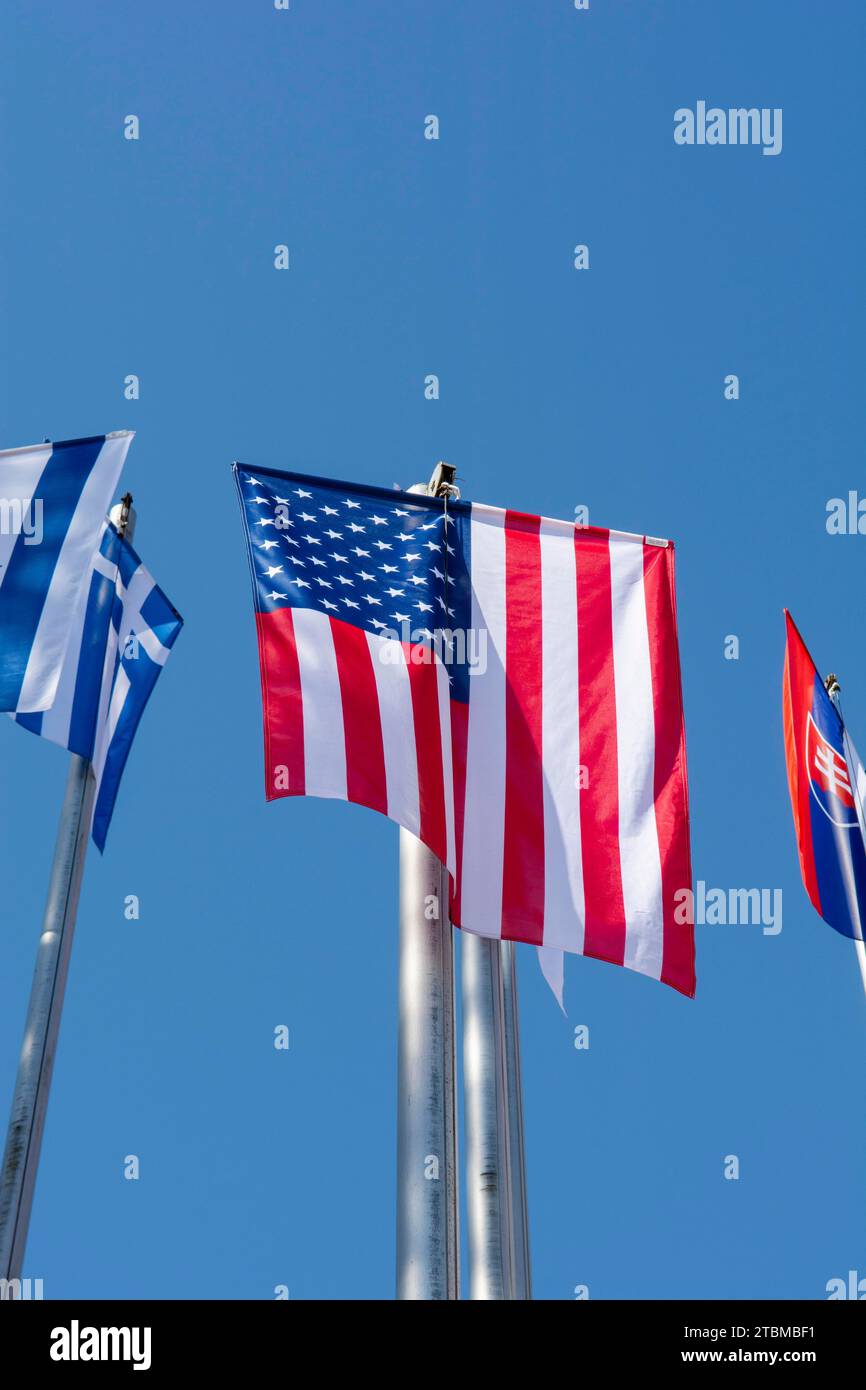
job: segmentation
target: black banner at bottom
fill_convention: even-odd
[[[356,1375],[388,1351],[380,1335],[404,1334],[448,1314],[446,1310],[421,1312],[407,1304],[360,1302],[45,1301],[7,1300],[0,1311],[0,1327],[5,1355],[12,1351],[20,1368],[56,1375],[95,1374],[102,1368],[157,1377],[191,1371],[198,1373],[266,1372],[271,1364],[284,1374],[300,1354],[305,1379],[316,1364],[331,1375],[345,1363]],[[506,1341],[471,1344],[465,1334],[489,1333],[495,1325],[476,1318],[461,1324],[460,1358],[451,1359],[455,1375],[465,1372],[466,1350],[487,1362],[487,1374],[496,1367],[496,1347],[515,1349],[515,1339],[543,1321],[560,1335],[577,1338],[548,1348],[551,1357],[585,1367],[589,1356],[609,1370],[649,1369],[663,1371],[676,1366],[809,1366],[824,1372],[859,1362],[864,1330],[862,1316],[843,1301],[611,1302],[532,1303],[510,1308]],[[395,1361],[406,1366],[403,1340],[394,1345]],[[421,1374],[434,1368],[429,1360]]]

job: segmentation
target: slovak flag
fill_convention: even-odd
[[[866,848],[864,844],[863,807],[866,776],[838,710],[831,699],[790,614],[786,612],[787,637],[783,684],[783,717],[787,772],[803,883],[815,909],[828,924],[847,937],[863,941],[866,912]]]

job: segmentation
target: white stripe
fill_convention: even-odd
[[[540,532],[542,656],[542,747],[545,861],[544,945],[581,953],[584,945],[585,909],[580,816],[580,763],[577,598],[574,530],[553,530],[543,521]]]
[[[367,633],[367,637],[378,695],[386,780],[388,816],[417,836],[420,831],[420,814],[417,757],[411,690],[403,645],[400,641]]]
[[[14,524],[18,519],[17,510],[20,503],[20,516],[31,527],[35,519],[30,513],[29,509],[46,464],[52,453],[52,445],[47,445],[25,450],[0,452],[0,497],[8,506],[8,512],[0,528],[0,586],[7,573],[8,565],[20,532]]]
[[[96,538],[110,504],[132,437],[129,433],[117,437],[107,438],[86,481],[59,553],[33,643],[22,683],[17,709],[19,713],[44,711],[53,703],[70,634],[69,615],[77,600],[81,586],[89,584]]]
[[[41,736],[64,747],[68,747],[72,711],[80,661],[86,613],[89,600],[92,578],[92,572],[80,591],[76,611],[70,625],[69,643],[61,670],[53,706],[42,715]],[[116,584],[117,580],[117,565],[108,560],[98,551],[108,524],[104,522],[97,539],[97,552],[93,561],[92,570]],[[112,595],[108,600],[109,606],[113,601]]]
[[[453,879],[456,874],[455,823],[454,808],[454,790],[450,710],[450,686],[447,667],[436,657],[437,689],[439,712],[440,738],[442,753],[446,832],[446,867]]]
[[[657,979],[661,976],[663,950],[663,911],[660,855],[654,805],[655,728],[643,568],[643,546],[640,541],[610,538],[614,680],[616,708],[620,856],[626,928],[624,965]]]
[[[305,795],[347,799],[345,739],[341,693],[331,626],[327,615],[311,609],[294,608],[293,619],[299,664],[302,695],[305,763]]]
[[[472,626],[475,633],[487,632],[487,668],[469,677],[470,690],[461,893],[461,915],[463,928],[481,935],[499,937],[501,933],[505,795],[505,643],[506,639],[504,511],[472,504],[471,516]]]
[[[93,802],[93,809],[91,817],[91,831],[98,803],[103,774],[108,752],[124,706],[131,687],[130,681],[124,668],[119,665],[105,716],[101,723],[93,765],[96,786]]]

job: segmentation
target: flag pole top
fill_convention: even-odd
[[[109,514],[109,518],[122,538],[129,530],[130,538],[135,525],[136,514],[132,507],[132,493],[126,492],[120,502],[113,507]]]
[[[829,696],[835,702],[838,698],[841,692],[841,688],[838,679],[834,673],[829,673],[824,682],[825,688]]]

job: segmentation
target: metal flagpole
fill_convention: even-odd
[[[95,782],[90,761],[72,753],[58,832],[42,929],[38,949],[0,1179],[0,1278],[11,1280],[21,1276],[68,971],[93,804]],[[112,509],[111,518],[121,533],[131,540],[135,519],[128,493],[120,505]]]
[[[466,1136],[466,1188],[469,1265],[469,1297],[474,1300],[507,1300],[514,1299],[512,1194],[504,1033],[505,1002],[500,941],[463,932],[461,945],[464,1093]]]
[[[840,697],[841,688],[835,674],[829,673],[824,683],[828,694],[837,709],[841,720],[842,716]],[[863,941],[855,938],[855,946],[864,992],[866,994],[866,945]],[[860,802],[859,791],[854,783],[856,778],[852,777],[852,791],[857,798],[858,808],[858,818],[862,829],[866,821],[863,808]]]
[[[400,828],[400,909],[397,1140],[397,1298],[403,1300],[447,1300],[459,1298],[459,1241],[457,1187],[457,1135],[455,1089],[455,1035],[453,934],[448,912],[448,875],[440,861],[412,833]],[[435,494],[454,474],[440,463],[429,485],[417,484],[409,491]]]
[[[523,1103],[521,1073],[516,951],[514,941],[501,941],[500,948],[503,981],[505,1069],[509,1150],[511,1230],[513,1254],[513,1299],[528,1300],[532,1297],[524,1139]]]

